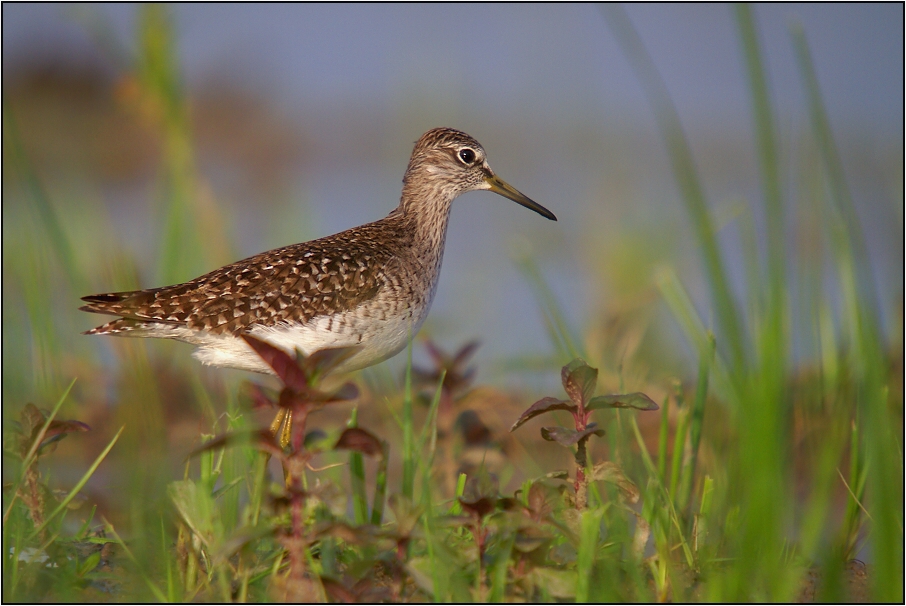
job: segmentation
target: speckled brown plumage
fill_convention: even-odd
[[[488,165],[481,145],[465,133],[444,128],[430,130],[416,143],[406,172],[400,205],[383,219],[316,240],[268,251],[226,266],[182,284],[145,290],[84,296],[83,311],[115,315],[119,318],[84,333],[180,339],[199,346],[194,356],[207,364],[270,372],[238,336],[247,331],[289,351],[297,347],[308,353],[326,346],[357,345],[362,349],[339,370],[350,370],[370,365],[397,353],[424,320],[434,294],[441,265],[450,204],[458,194],[477,189],[490,189],[555,220],[555,216],[496,177]]]
[[[82,307],[83,311],[122,315],[121,320],[133,320],[180,324],[215,334],[229,333],[237,335],[253,324],[269,326],[282,322],[306,323],[314,317],[351,309],[375,296],[384,280],[384,270],[407,244],[407,231],[373,223],[317,240],[268,251],[218,269],[188,282],[166,287],[129,292],[105,294],[83,297],[89,304]],[[399,246],[375,246],[375,237],[381,234],[386,236],[395,233],[390,242]],[[98,334],[109,331],[97,328],[85,334]]]

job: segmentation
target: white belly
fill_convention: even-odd
[[[423,309],[405,308],[403,314],[387,314],[366,305],[338,316],[316,318],[304,325],[282,323],[274,326],[256,326],[247,333],[292,354],[298,349],[308,355],[320,349],[353,346],[361,348],[353,356],[336,368],[335,372],[348,372],[376,364],[394,355],[404,349],[409,339],[417,333],[426,316],[431,300]],[[242,339],[229,335],[208,336],[201,338],[195,334],[191,341],[200,347],[192,355],[206,365],[229,367],[272,374],[272,370]]]

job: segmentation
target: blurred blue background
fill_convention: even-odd
[[[510,183],[558,215],[556,225],[488,192],[464,195],[454,206],[441,283],[425,330],[448,349],[478,336],[485,381],[505,376],[505,359],[553,352],[532,289],[513,261],[527,254],[536,259],[576,331],[592,339],[591,348],[615,349],[615,365],[645,334],[607,332],[612,322],[641,307],[652,307],[651,317],[637,321],[642,333],[676,334],[653,300],[652,276],[661,265],[673,266],[693,293],[703,319],[711,320],[696,250],[651,108],[599,8],[590,4],[272,5],[171,4],[183,83],[190,102],[198,171],[214,206],[222,211],[229,236],[222,264],[273,247],[318,237],[382,217],[397,205],[401,179],[413,142],[429,127],[452,126],[474,135],[487,149],[492,167]],[[142,287],[155,286],[155,229],[161,215],[154,195],[159,150],[139,131],[114,118],[124,110],[108,101],[83,106],[84,99],[115,99],[124,67],[135,53],[138,8],[132,4],[72,5],[3,3],[3,88],[15,112],[27,152],[64,217],[86,203],[105,206],[116,234],[103,234],[137,255]],[[789,25],[803,25],[868,243],[887,330],[901,330],[903,291],[903,4],[773,4],[754,6],[778,119],[791,247],[809,246],[800,176],[809,163],[809,130],[802,81],[794,59]],[[743,265],[732,222],[760,197],[745,72],[731,7],[724,4],[627,5],[627,12],[667,84],[692,147],[719,225],[728,265],[741,286]],[[73,320],[78,331],[92,327],[96,318],[77,313],[73,298]],[[91,285],[100,292],[128,286],[106,282],[99,271]],[[4,241],[11,203],[4,195]]]

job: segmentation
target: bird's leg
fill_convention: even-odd
[[[292,427],[292,410],[287,408],[280,408],[277,413],[270,427],[270,431],[278,443],[281,449],[285,452],[291,441]],[[286,466],[283,465],[285,487],[289,488],[291,485],[291,478],[287,471]]]
[[[280,408],[273,421],[270,427],[270,431],[278,441],[281,449],[286,449],[291,440],[292,424],[292,410],[285,408]]]

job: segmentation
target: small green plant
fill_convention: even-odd
[[[19,422],[12,422],[3,440],[4,454],[21,462],[17,476],[9,486],[4,486],[3,539],[3,597],[5,601],[19,601],[27,590],[31,596],[40,596],[51,590],[65,595],[72,591],[84,589],[101,578],[96,571],[102,560],[102,548],[108,542],[102,534],[89,529],[95,510],[74,534],[64,536],[62,522],[67,510],[78,507],[77,498],[87,482],[118,440],[120,433],[115,436],[75,485],[69,491],[55,491],[50,488],[38,468],[39,460],[53,452],[59,442],[70,433],[90,431],[87,424],[75,420],[57,421],[56,416],[72,386],[72,382],[52,411],[47,414],[29,402],[22,410]]]
[[[59,441],[71,433],[90,431],[88,425],[76,420],[60,421],[40,411],[35,405],[29,403],[22,409],[19,423],[14,423],[8,440],[4,440],[4,452],[22,461],[20,486],[12,499],[19,498],[23,502],[36,529],[40,529],[39,535],[43,538],[46,521],[46,510],[48,501],[53,501],[52,491],[41,481],[41,475],[37,465],[40,458],[53,452]]]
[[[595,422],[589,422],[592,413],[596,410],[604,408],[631,408],[647,411],[657,410],[658,406],[648,396],[639,392],[627,394],[593,396],[596,387],[598,370],[589,366],[583,360],[576,358],[561,369],[561,377],[568,399],[549,397],[542,398],[527,409],[511,427],[512,432],[530,419],[545,413],[560,410],[568,411],[574,418],[574,429],[556,426],[541,428],[541,436],[546,440],[554,442],[568,448],[577,447],[574,455],[576,466],[574,478],[575,504],[578,510],[585,509],[588,504],[587,493],[588,477],[586,476],[587,456],[586,444],[592,435],[601,436],[605,433]]]

